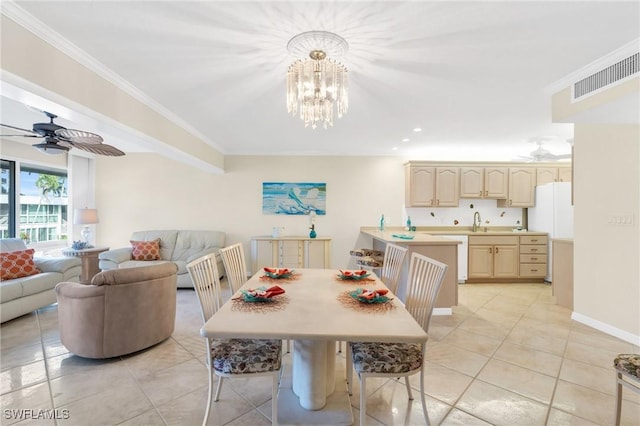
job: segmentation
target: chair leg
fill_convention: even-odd
[[[342,351],[342,341],[338,341],[338,353],[341,353]]]
[[[208,382],[209,382],[207,398],[207,405],[206,405],[204,417],[202,425],[206,426],[209,417],[212,399],[213,389],[213,373],[211,369],[210,365],[208,365],[209,374],[209,378]]]
[[[359,406],[360,412],[360,426],[366,426],[366,376],[360,372],[359,376],[360,388],[360,408]]]
[[[405,376],[405,384],[407,391],[409,400],[413,400],[412,390],[409,383],[409,376]]]
[[[214,400],[215,401],[217,402],[219,399],[219,395],[221,390],[223,379],[223,377],[222,376],[218,376],[218,382]]]
[[[620,426],[621,416],[622,394],[622,383],[621,385],[622,376],[620,372],[616,372],[616,401],[615,418],[614,422],[615,426]]]
[[[290,353],[291,345],[291,341],[287,339],[286,342],[286,353]]]
[[[427,409],[425,393],[424,384],[424,362],[423,364],[420,373],[420,393],[422,406],[425,420],[425,426],[430,426],[430,422]],[[408,385],[408,381],[407,379],[407,383]]]
[[[280,372],[274,372],[273,378],[272,389],[272,426],[278,426],[278,417],[277,413],[278,409],[278,394],[279,380]]]

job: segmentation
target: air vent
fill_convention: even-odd
[[[573,99],[577,100],[590,94],[600,91],[610,85],[620,82],[624,79],[640,72],[640,53],[636,53],[577,82],[573,86]]]

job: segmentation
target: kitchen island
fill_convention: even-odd
[[[445,263],[449,267],[445,276],[434,310],[434,315],[451,315],[453,306],[457,305],[457,279],[458,247],[459,241],[454,240],[435,235],[428,234],[424,232],[405,232],[401,228],[382,231],[374,227],[361,227],[361,234],[371,238],[371,248],[384,252],[387,244],[391,243],[408,248],[407,257],[400,278],[397,294],[400,299],[404,300],[406,292],[406,283],[408,275],[408,270],[411,254],[415,252]],[[395,238],[394,235],[412,235],[412,239]]]

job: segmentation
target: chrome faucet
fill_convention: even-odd
[[[474,214],[473,225],[473,232],[477,232],[477,231],[481,224],[481,219],[480,214],[477,210]]]

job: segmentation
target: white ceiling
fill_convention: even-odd
[[[570,151],[564,140],[573,137],[572,124],[551,124],[551,95],[546,88],[563,77],[640,36],[639,2],[539,2],[351,1],[331,2],[131,1],[19,1],[15,3],[169,111],[225,154],[398,155],[416,159],[459,160],[509,160],[536,149],[527,139],[556,135],[556,141],[544,145],[556,154]],[[329,130],[305,128],[301,120],[287,114],[285,102],[285,75],[291,60],[285,47],[292,36],[308,30],[327,30],[345,37],[350,49],[341,62],[349,69],[350,104],[348,113]],[[34,112],[19,120],[15,103],[3,98],[2,122],[29,128]],[[125,150],[136,150],[135,138],[119,135],[104,141]],[[109,129],[82,128],[106,135]],[[69,127],[83,128],[72,123],[61,123]],[[413,128],[420,127],[424,130],[414,134]]]

